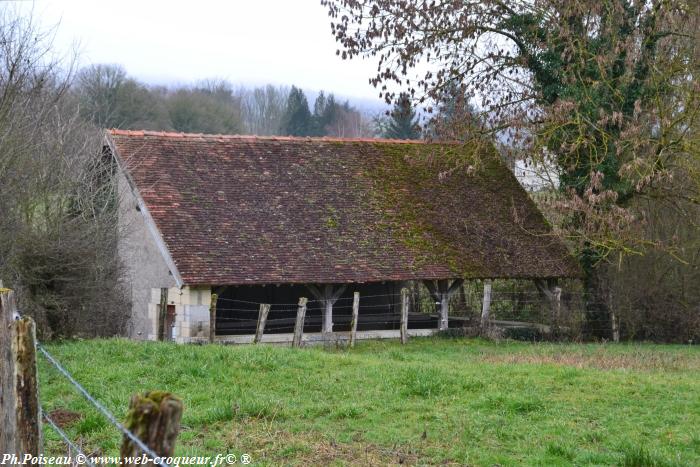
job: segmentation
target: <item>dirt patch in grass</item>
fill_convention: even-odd
[[[83,418],[82,414],[64,409],[59,408],[54,410],[47,414],[50,419],[60,428],[64,428],[69,425]]]
[[[280,429],[274,424],[251,419],[237,422],[228,435],[228,442],[242,451],[250,454],[254,462],[291,465],[355,465],[359,466],[416,465],[422,457],[419,447],[397,445],[388,447],[362,441],[359,432],[351,442],[340,442],[326,437],[321,434],[312,432],[295,433]]]
[[[635,352],[620,354],[612,354],[603,348],[590,353],[520,353],[483,355],[482,358],[485,362],[494,363],[519,364],[546,364],[568,366],[578,368],[592,368],[604,370],[626,369],[639,370],[700,370],[700,359],[683,355],[658,352]]]

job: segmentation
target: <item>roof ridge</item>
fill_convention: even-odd
[[[278,136],[241,135],[237,134],[233,135],[219,134],[191,133],[161,131],[139,130],[107,129],[107,132],[114,136],[123,136],[144,137],[149,136],[167,138],[200,139],[205,140],[253,140],[268,141],[333,142],[356,142],[379,143],[420,144],[424,144],[428,141],[420,140],[394,139],[388,138],[353,138],[331,137],[326,136],[320,137]]]

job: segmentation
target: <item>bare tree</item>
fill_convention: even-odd
[[[281,126],[289,91],[288,87],[268,85],[263,87],[258,87],[251,90],[242,88],[239,91],[242,104],[242,116],[246,131],[251,134],[262,135],[272,135],[277,134]]]
[[[72,76],[72,68],[52,59],[50,37],[37,29],[30,18],[23,18],[3,6],[0,14],[0,277],[19,292],[24,311],[35,314],[43,332],[59,335],[88,334],[113,334],[123,330],[125,309],[119,281],[120,266],[115,254],[116,226],[115,195],[111,160],[103,158],[101,132],[80,119],[76,103],[69,92]]]

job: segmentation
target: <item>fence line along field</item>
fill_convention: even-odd
[[[491,465],[699,465],[700,461],[700,352],[695,346],[496,343],[471,339],[414,338],[404,345],[394,341],[359,341],[353,349],[330,351],[319,348],[294,349],[272,346],[185,346],[161,342],[135,342],[119,339],[64,342],[46,346],[87,389],[119,417],[124,417],[132,393],[158,388],[180,396],[185,405],[176,455],[250,454],[255,465],[325,465],[334,463],[355,465],[418,464]],[[41,400],[46,411],[88,452],[118,453],[121,436],[44,361],[40,361]],[[66,448],[52,430],[45,430],[47,452],[64,453]]]

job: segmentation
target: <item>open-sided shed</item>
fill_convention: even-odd
[[[120,166],[120,216],[123,232],[118,250],[126,263],[132,292],[134,335],[155,339],[162,295],[171,307],[168,334],[180,342],[207,338],[212,290],[218,295],[217,333],[221,335],[251,333],[246,322],[257,319],[257,309],[246,304],[269,303],[280,311],[293,308],[300,295],[308,296],[319,312],[319,321],[309,320],[309,331],[333,332],[333,306],[340,300],[350,300],[353,291],[361,291],[360,317],[362,323],[363,307],[381,306],[407,281],[424,281],[441,307],[430,327],[447,328],[446,301],[461,281],[472,279],[521,278],[543,281],[579,275],[579,268],[508,168],[501,161],[491,145],[471,146],[455,143],[431,143],[411,141],[205,135],[156,132],[111,130],[106,135],[106,146]]]

